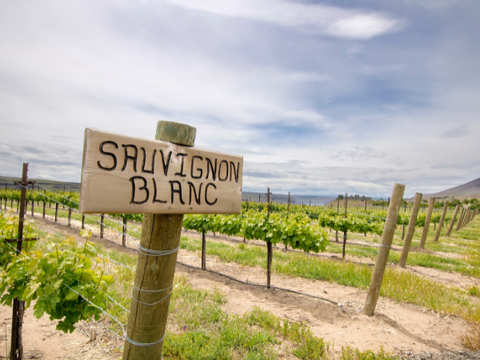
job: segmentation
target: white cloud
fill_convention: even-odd
[[[390,11],[385,13],[272,0],[210,0],[138,3],[133,1],[67,2],[45,0],[21,5],[15,1],[0,3],[0,174],[19,174],[22,161],[32,161],[32,176],[53,177],[59,180],[79,181],[83,132],[86,126],[142,137],[154,137],[156,121],[161,119],[187,123],[198,128],[196,146],[243,155],[249,175],[245,177],[245,187],[262,191],[267,187],[300,193],[354,193],[389,194],[394,182],[405,182],[408,192],[441,190],[451,186],[451,181],[478,177],[478,169],[462,165],[453,170],[441,164],[456,164],[460,158],[471,158],[480,148],[474,136],[461,134],[479,132],[478,117],[480,113],[475,46],[453,26],[449,27],[452,46],[441,46],[444,33],[433,33],[428,38],[429,20],[447,28],[449,13],[439,20],[422,13],[425,28],[420,37],[414,25],[386,41],[359,41],[397,30],[402,24],[395,12],[399,8],[378,0],[375,6]],[[411,12],[408,23],[420,20]],[[19,149],[19,144],[31,144],[33,148]],[[307,32],[331,37],[305,36]],[[464,40],[464,47],[453,46]],[[474,30],[477,22],[468,23]]]
[[[281,0],[264,0],[260,1],[248,0],[239,1],[235,0],[166,0],[174,4],[186,8],[208,12],[220,15],[249,19],[294,28],[300,31],[316,34],[323,34],[338,37],[356,39],[369,39],[389,32],[398,30],[403,24],[402,20],[392,18],[384,14],[372,12],[350,10],[318,4],[304,4]]]
[[[455,138],[462,137],[469,134],[469,130],[468,127],[463,125],[464,126],[457,126],[452,128],[448,130],[443,132],[442,135],[443,138]]]
[[[396,19],[391,19],[378,14],[370,14],[355,14],[341,19],[335,22],[327,28],[327,33],[333,36],[356,39],[368,39],[374,37],[396,30],[402,26],[402,22]]]

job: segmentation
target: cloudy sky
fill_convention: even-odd
[[[30,177],[80,182],[84,130],[88,127],[153,139],[158,119],[187,123],[197,128],[196,147],[244,155],[244,190],[264,192],[268,186],[275,193],[322,195],[343,193],[388,196],[396,182],[406,184],[406,195],[437,192],[480,177],[480,45],[480,0],[317,1],[269,0],[169,0],[143,1],[123,0],[41,1],[0,1],[0,175],[21,176],[22,162],[30,162]]]

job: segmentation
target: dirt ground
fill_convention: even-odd
[[[308,323],[316,335],[331,343],[331,350],[338,353],[342,347],[348,346],[365,350],[378,350],[382,347],[389,352],[402,353],[409,351],[416,353],[427,351],[434,353],[447,350],[454,351],[465,350],[460,339],[468,327],[463,319],[451,316],[442,316],[410,304],[399,304],[385,298],[379,298],[375,315],[370,317],[361,314],[366,297],[366,291],[323,281],[315,281],[294,277],[272,274],[272,286],[284,288],[319,297],[325,300],[276,289],[268,290],[262,286],[253,286],[237,282],[217,274],[187,267],[179,263],[200,267],[200,253],[180,250],[178,257],[177,274],[184,274],[195,288],[210,289],[215,286],[224,292],[227,298],[225,311],[240,314],[255,306],[271,311],[278,317],[295,321]],[[50,322],[47,316],[37,320],[29,308],[26,313],[24,328],[24,350],[29,359],[114,359],[120,356],[118,348],[122,346],[122,341],[107,331],[102,324],[82,324],[70,335],[55,330],[55,322]],[[266,284],[266,271],[262,268],[253,268],[231,263],[222,263],[218,258],[208,256],[207,269],[222,273],[247,283]],[[445,283],[465,287],[472,285],[480,286],[480,281],[473,278],[426,268],[408,267],[406,271],[413,271],[418,274]],[[129,239],[127,243],[128,249],[121,248],[121,237],[107,228],[104,241],[93,235],[92,240],[102,242],[108,248],[136,253],[134,240]],[[37,222],[46,229],[60,233],[74,235],[80,242],[84,239],[78,236],[80,224],[72,221],[73,228],[66,227],[66,218],[57,224],[37,218]],[[0,356],[5,356],[5,336],[10,337],[11,307],[0,307],[0,316],[3,329],[0,344]],[[225,239],[209,237],[208,241],[229,241]],[[184,235],[194,237],[200,235],[185,231]],[[339,255],[324,253],[321,255],[334,257]]]

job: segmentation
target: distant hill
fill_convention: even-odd
[[[72,182],[63,182],[50,180],[38,179],[28,179],[28,181],[35,182],[35,188],[40,187],[40,189],[45,188],[49,190],[62,191],[67,191],[80,192],[80,183]],[[20,182],[21,180],[20,178],[8,177],[4,176],[0,176],[0,189],[4,189],[6,188],[10,189],[15,188],[14,182]]]
[[[336,196],[329,196],[295,195],[291,195],[291,204],[295,204],[302,205],[300,204],[311,205],[322,205],[327,204],[336,198]],[[267,197],[266,193],[244,192],[242,194],[242,200],[252,201],[265,203],[267,201]],[[277,203],[284,204],[288,204],[288,195],[279,194],[271,193],[271,201]]]
[[[40,188],[45,188],[50,190],[63,191],[63,190],[67,191],[80,192],[80,183],[72,182],[64,182],[40,179],[29,179],[29,181],[34,181],[36,186],[40,186]],[[335,199],[335,196],[311,196],[291,195],[291,204],[321,205],[326,204]],[[244,192],[242,194],[242,200],[245,200],[259,202],[259,195],[260,197],[260,202],[266,202],[267,198],[266,193]],[[12,177],[0,176],[0,189],[8,188],[9,189],[15,188],[14,182],[18,182],[22,179]],[[286,204],[288,201],[288,195],[276,194],[271,194],[271,201],[273,202]]]
[[[439,198],[447,198],[447,197],[451,198],[453,197],[457,199],[462,199],[470,197],[473,198],[480,198],[480,178],[469,182],[443,191],[431,194],[427,194],[423,196],[423,199],[428,199],[432,197]]]

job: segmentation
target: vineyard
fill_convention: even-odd
[[[179,262],[185,274],[208,270],[206,284],[218,283],[218,276],[228,277],[267,304],[271,302],[265,294],[264,268],[272,271],[271,297],[282,297],[281,304],[288,298],[309,309],[312,303],[328,312],[358,313],[357,304],[345,294],[338,293],[337,285],[366,290],[372,277],[372,268],[380,248],[380,239],[387,217],[386,210],[269,204],[243,202],[240,215],[186,215],[183,222],[186,232],[180,244]],[[112,358],[119,357],[118,348],[124,339],[130,301],[137,296],[132,289],[136,258],[122,252],[121,247],[128,249],[140,235],[140,225],[144,216],[136,214],[78,215],[78,194],[65,192],[54,193],[43,189],[27,191],[26,237],[40,240],[26,243],[20,255],[9,242],[4,242],[0,259],[2,304],[11,305],[13,298],[20,298],[33,308],[36,318],[46,314],[56,322],[57,329],[67,332],[72,331],[82,320],[93,319],[100,323],[116,345],[109,350]],[[429,217],[427,211],[419,212],[416,222],[417,231],[413,236],[413,251],[408,256],[407,265],[412,271],[400,271],[392,266],[398,264],[413,209],[405,207],[398,217],[384,285],[380,294],[388,306],[392,306],[388,301],[412,304],[440,316],[450,316],[477,332],[480,321],[479,297],[480,261],[478,227],[475,209],[441,207]],[[165,333],[164,358],[206,358],[208,354],[217,354],[211,358],[274,358],[281,354],[286,357],[312,359],[330,356],[329,341],[342,342],[343,335],[324,340],[327,328],[297,315],[276,313],[255,307],[241,312],[241,316],[227,314],[222,306],[235,300],[228,295],[230,291],[244,293],[245,289],[224,285],[212,292],[194,288],[185,277],[178,276],[171,292],[172,320],[175,325]],[[0,236],[2,240],[16,238],[20,190],[1,190]],[[345,341],[340,354],[345,358],[361,358],[365,356],[393,357],[374,345],[375,354],[353,340],[354,349]],[[444,272],[466,277],[461,283],[447,284],[436,281],[429,276]],[[476,345],[474,336],[462,333],[455,336],[459,339],[450,349]],[[435,341],[416,340],[414,348],[440,350],[441,336]],[[61,223],[66,228],[77,227],[84,240],[57,233]],[[116,250],[108,251],[97,243],[97,238],[108,238],[120,246]],[[336,289],[336,298],[318,289],[318,281],[327,281],[330,285],[322,287]],[[426,223],[434,223],[434,228],[427,232],[425,251],[419,250]],[[301,286],[292,286],[289,279],[299,279]],[[58,223],[54,231],[49,224]],[[342,234],[343,245],[339,240],[338,233]],[[393,355],[393,347],[385,346]],[[438,230],[441,237],[435,241]],[[404,331],[402,336],[415,330]],[[228,343],[226,350],[221,343]],[[262,269],[260,276],[256,268]]]

